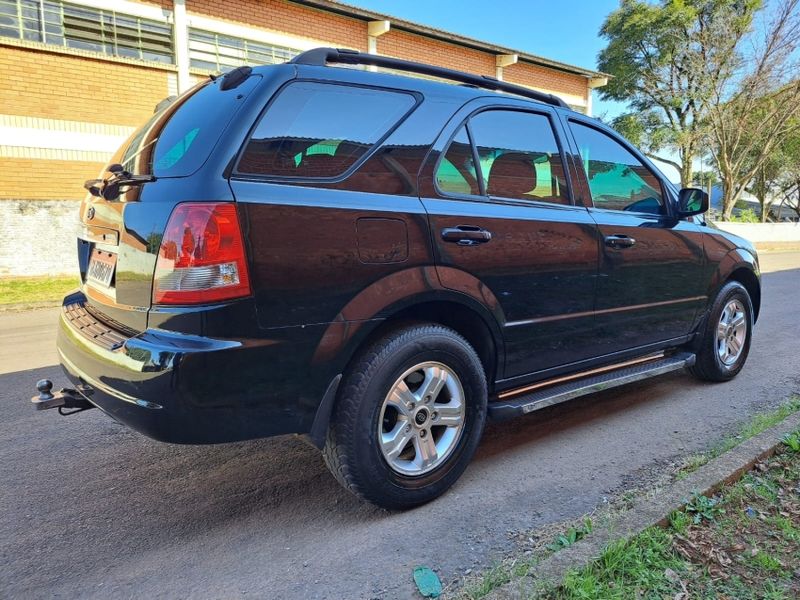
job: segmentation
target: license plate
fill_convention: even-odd
[[[100,284],[109,288],[114,274],[117,258],[115,253],[94,249],[90,259],[87,274],[87,280]]]

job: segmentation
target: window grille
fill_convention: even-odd
[[[174,58],[172,28],[169,24],[116,12],[75,5],[57,0],[0,0],[0,36],[38,42],[58,46],[98,52],[103,54],[173,64]]]
[[[226,71],[242,65],[257,65],[281,63],[289,60],[298,54],[299,50],[292,49],[190,28],[189,33],[189,45],[190,67],[210,71]]]

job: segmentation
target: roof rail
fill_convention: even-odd
[[[570,108],[560,97],[501,81],[493,77],[482,75],[476,75],[460,71],[384,56],[364,53],[353,50],[320,47],[306,51],[294,57],[289,63],[305,65],[324,66],[329,63],[370,65],[432,76],[463,83],[486,89],[506,92],[535,100],[555,106]]]

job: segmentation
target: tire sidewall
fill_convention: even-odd
[[[418,334],[411,330],[413,340],[402,340],[402,335],[383,352],[364,388],[357,410],[354,445],[357,453],[367,452],[368,456],[360,456],[365,473],[360,485],[379,489],[380,494],[404,498],[404,502],[421,503],[440,494],[460,476],[474,453],[481,436],[486,417],[487,392],[485,376],[474,352],[460,336],[441,327],[439,332],[425,332],[421,327]],[[407,369],[428,360],[444,364],[456,374],[463,388],[465,403],[465,424],[456,446],[443,463],[433,470],[420,476],[409,476],[398,473],[389,466],[382,453],[378,441],[378,429],[383,402],[391,387]]]
[[[713,365],[719,376],[726,379],[732,378],[741,371],[748,357],[752,338],[753,326],[753,309],[749,294],[745,288],[737,282],[728,282],[719,292],[710,314],[704,350],[710,353],[709,359],[713,360]],[[747,327],[744,344],[741,354],[732,365],[726,365],[720,360],[717,350],[717,340],[716,333],[720,318],[725,306],[733,299],[741,301],[745,309],[745,314],[747,321]]]

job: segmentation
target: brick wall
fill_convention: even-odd
[[[219,2],[215,0],[186,0],[187,11],[223,20],[231,21],[307,38],[324,40],[331,45],[367,51],[367,22],[333,14],[326,11],[306,8],[280,0],[238,0],[234,2]]]
[[[0,201],[9,199],[74,200],[81,200],[86,194],[83,184],[86,180],[97,177],[104,164],[100,163],[76,161],[8,158],[0,157]]]
[[[387,33],[379,37],[377,47],[378,53],[413,61],[431,64],[442,67],[470,72],[483,75],[495,76],[495,56],[487,53],[456,46],[448,43],[430,39],[419,35],[391,29]]]
[[[3,74],[3,84],[0,88],[0,113],[121,125],[138,125],[150,117],[157,102],[168,95],[167,71],[128,63],[116,63],[80,56],[70,56],[34,49],[0,46],[0,70]]]
[[[529,63],[519,62],[503,69],[504,80],[510,82],[551,92],[570,94],[584,99],[588,99],[588,90],[587,81],[585,77],[543,68]]]

